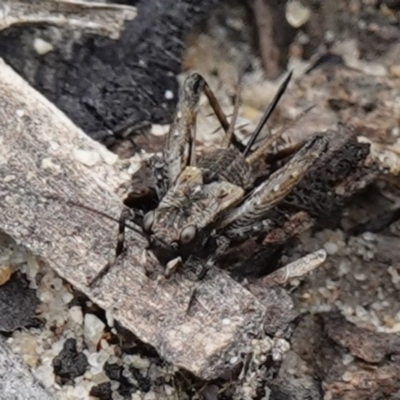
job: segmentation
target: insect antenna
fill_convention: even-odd
[[[316,106],[312,105],[298,115],[292,120],[282,126],[278,131],[261,143],[261,145],[252,153],[245,159],[249,164],[253,164],[256,161],[263,156],[267,149],[287,131],[287,130],[291,128],[310,111]],[[305,141],[302,141],[298,147],[296,144],[293,148],[293,152],[297,150],[304,145]]]
[[[222,143],[222,147],[227,147],[231,144],[237,119],[239,112],[240,105],[241,99],[241,89],[240,78],[239,78],[236,89],[235,101],[233,113],[228,130],[227,131],[224,139]]]
[[[280,86],[272,101],[269,105],[263,116],[259,122],[248,143],[243,153],[244,158],[248,154],[255,141],[266,123],[279,102],[285,91],[292,77],[293,71],[291,71]]]
[[[120,224],[120,219],[111,216],[104,212],[97,210],[93,208],[71,200],[66,200],[66,203],[69,205],[86,210],[87,211],[94,213],[104,218],[108,219],[117,223]],[[140,229],[136,227],[125,222],[125,227],[130,229],[130,230],[134,231],[143,237],[148,238],[146,234]]]

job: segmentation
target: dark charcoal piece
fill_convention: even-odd
[[[15,273],[8,282],[1,286],[0,287],[0,332],[10,333],[20,328],[29,327],[36,327],[40,325],[40,321],[36,318],[36,309],[40,301],[37,299],[35,290],[29,288],[29,284],[26,278],[19,273]]]
[[[208,16],[217,0],[204,0],[200,2],[196,0],[148,0],[137,3],[138,17],[126,23],[126,28],[118,41],[90,35],[86,35],[78,39],[70,32],[47,26],[18,26],[0,32],[0,55],[8,63],[32,85],[63,111],[90,136],[99,140],[108,140],[110,134],[122,140],[126,132],[146,121],[157,123],[170,122],[176,105],[178,84],[175,76],[181,71],[182,57],[186,35],[199,23]],[[39,57],[31,44],[34,37],[39,37],[53,44],[55,50]],[[168,90],[174,94],[173,99],[167,99],[164,93]],[[109,143],[109,147],[114,147],[115,143]]]
[[[141,391],[146,393],[150,390],[151,386],[151,383],[149,378],[143,376],[139,370],[132,367],[130,367],[129,370],[132,373],[133,377],[137,382],[137,388]]]
[[[65,341],[63,348],[59,355],[54,358],[53,363],[54,373],[61,378],[62,385],[66,382],[84,374],[88,366],[88,361],[86,356],[81,352],[80,354],[77,350],[76,345],[76,339],[70,338]]]
[[[107,362],[104,366],[104,371],[109,378],[114,381],[119,381],[120,385],[118,389],[118,393],[122,396],[126,397],[130,397],[130,394],[135,391],[134,385],[129,381],[127,377],[123,376],[124,368],[117,364],[111,364]]]
[[[121,379],[122,375],[123,368],[117,364],[111,364],[107,362],[104,366],[104,371],[107,376],[112,380],[114,380],[118,381]]]
[[[98,398],[100,400],[112,400],[112,397],[111,382],[105,382],[93,387],[90,391],[90,396]]]
[[[151,383],[149,378],[143,376],[140,371],[132,367],[128,370],[118,364],[114,364],[106,363],[104,366],[104,371],[111,380],[117,381],[121,384],[118,389],[118,393],[123,396],[130,396],[134,391],[139,390],[142,392],[148,392],[151,387]]]

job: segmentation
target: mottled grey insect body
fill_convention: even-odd
[[[360,186],[353,183],[360,179],[372,179],[371,166],[367,167],[363,163],[369,153],[369,145],[358,142],[352,131],[341,126],[336,133],[316,134],[305,141],[282,151],[283,160],[263,174],[263,179],[260,183],[255,168],[256,162],[271,154],[270,146],[282,131],[272,138],[265,139],[254,152],[250,152],[250,144],[242,153],[235,145],[237,140],[210,88],[200,75],[192,74],[185,82],[182,89],[177,112],[168,134],[161,157],[154,157],[150,162],[155,184],[155,205],[139,221],[149,241],[149,248],[167,268],[168,274],[181,263],[211,265],[227,253],[236,251],[237,245],[255,238],[260,246],[248,262],[261,262],[266,259],[259,254],[270,254],[272,250],[311,226],[321,217],[325,217],[323,210],[325,205],[331,212],[335,203],[341,205],[341,199],[350,197],[348,192],[345,197],[336,191],[345,185],[355,190]],[[206,94],[228,137],[220,148],[213,148],[199,156],[195,153],[196,117],[200,97],[202,93]],[[270,115],[291,78],[289,74],[265,115]],[[248,142],[254,142],[262,127],[260,124]],[[120,233],[123,241],[124,218],[121,218]]]

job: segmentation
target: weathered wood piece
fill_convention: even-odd
[[[0,398],[3,400],[24,400],[28,399],[33,400],[52,400],[54,399],[41,385],[33,376],[26,365],[25,366],[20,358],[9,349],[4,339],[0,335]]]
[[[33,2],[29,0],[5,0],[0,6],[0,31],[14,25],[45,24],[60,26],[72,29],[82,29],[89,32],[106,36],[115,39],[119,37],[124,25],[125,21],[134,19],[136,16],[136,8],[128,6],[100,3],[95,2],[55,0],[41,0]]]
[[[150,280],[143,272],[152,262],[144,250],[145,241],[137,235],[128,235],[128,252],[96,288],[90,289],[86,286],[89,277],[101,269],[115,252],[117,224],[84,210],[73,207],[50,196],[61,196],[106,212],[117,217],[123,204],[113,191],[118,183],[119,175],[117,166],[110,165],[113,155],[85,135],[60,111],[32,88],[6,64],[0,61],[0,228],[18,242],[43,259],[62,276],[101,307],[110,311],[118,321],[145,342],[154,346],[163,358],[205,379],[216,377],[232,366],[228,361],[241,352],[252,352],[251,336],[261,332],[267,309],[253,295],[227,276],[221,273],[207,279],[198,288],[194,304],[188,316],[187,309],[194,283],[176,278],[169,280]]]

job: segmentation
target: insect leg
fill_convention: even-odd
[[[163,160],[165,165],[167,176],[167,190],[171,187],[186,166],[192,165],[194,152],[193,150],[194,142],[196,117],[201,93],[202,93],[206,84],[204,79],[198,74],[192,74],[185,81],[181,91],[174,119],[167,136],[166,144],[163,150]]]
[[[205,82],[204,91],[214,112],[226,134],[226,136],[223,142],[223,147],[228,147],[231,143],[240,150],[242,146],[237,140],[234,134],[234,126],[237,118],[240,101],[240,91],[238,87],[233,116],[230,124],[229,123],[210,87]],[[277,93],[268,107],[252,135],[246,147],[243,152],[244,157],[249,153],[252,146],[261,132],[266,123],[282,97],[292,77],[292,70],[278,89]]]
[[[198,271],[196,278],[197,282],[203,280],[209,270],[214,266],[216,261],[221,255],[225,253],[226,249],[230,246],[230,240],[227,238],[222,236],[217,239],[217,247],[216,251],[207,258],[205,262],[202,262],[202,260],[191,260],[197,264],[196,267]],[[194,287],[190,295],[186,311],[188,315],[196,299],[196,296],[198,292],[199,283],[194,286]]]
[[[284,93],[291,79],[292,75],[292,70],[285,79],[279,88],[275,96],[272,101],[269,105],[263,116],[259,122],[255,130],[250,138],[246,147],[242,155],[245,156],[250,152],[251,148],[271,115],[272,114]]]
[[[253,190],[246,199],[239,207],[235,208],[224,215],[219,224],[218,229],[223,232],[229,235],[229,232],[254,225],[256,222],[264,219],[269,211],[283,200],[302,180],[312,166],[325,151],[327,147],[327,140],[325,137],[315,136],[304,145],[302,149],[298,151],[292,159],[281,168],[273,173],[267,180]]]
[[[280,227],[276,228],[266,235],[262,243],[265,244],[282,245],[290,239],[300,234],[310,228],[315,224],[315,220],[304,211],[299,211],[293,215]]]
[[[126,222],[131,221],[134,217],[132,210],[127,208],[123,208],[119,220],[118,230],[117,243],[116,247],[115,254],[111,260],[93,277],[90,280],[87,285],[91,287],[95,286],[109,271],[115,264],[118,258],[124,251],[125,235],[125,231],[127,226]]]
[[[261,277],[267,275],[280,268],[279,261],[282,251],[287,242],[294,237],[313,226],[315,221],[303,210],[292,215],[285,221],[278,224],[272,220],[266,222],[270,223],[271,227],[269,231],[259,235],[261,243],[257,239],[257,245],[249,255],[243,258],[241,254],[246,254],[247,249],[245,251],[238,249],[239,253],[235,253],[236,250],[232,247],[233,251],[229,258],[221,261],[228,267],[233,274],[239,277]],[[246,247],[247,241],[242,241],[250,236],[238,237]],[[247,246],[251,247],[250,242]]]

